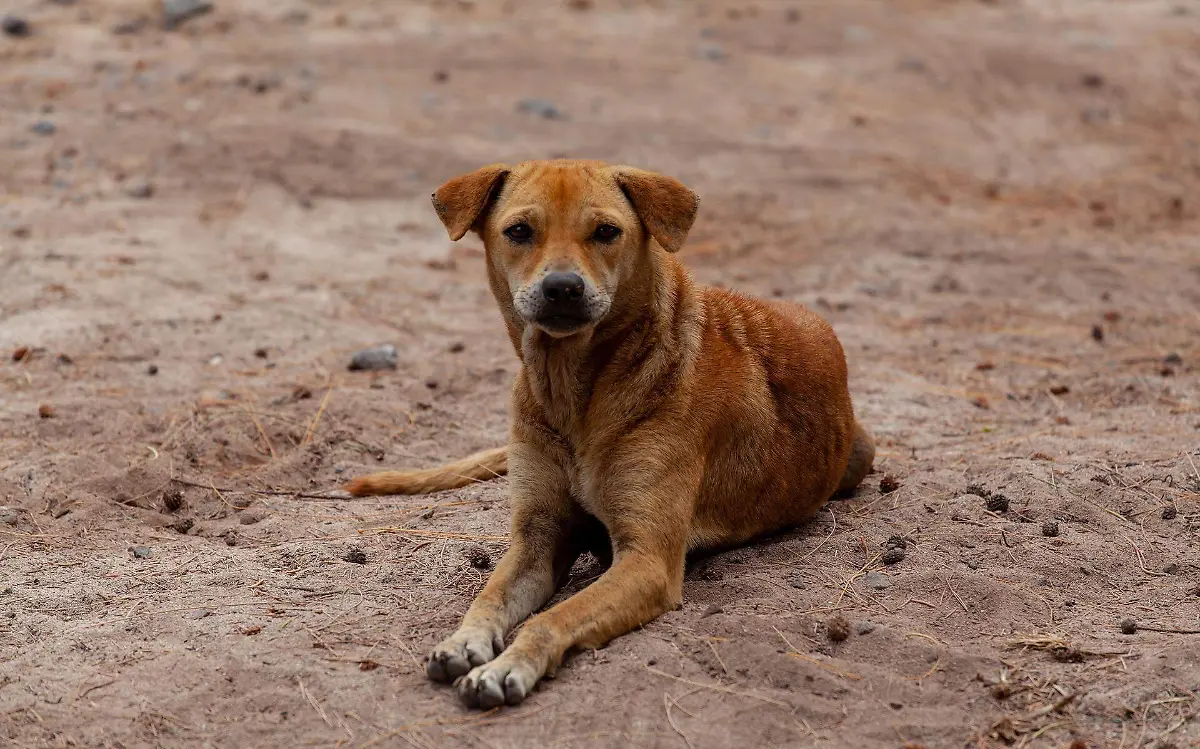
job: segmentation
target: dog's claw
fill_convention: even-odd
[[[484,665],[495,657],[495,639],[488,633],[471,631],[465,632],[460,630],[435,647],[429,658],[426,669],[428,678],[437,682],[450,683],[467,674],[474,668]]]
[[[457,681],[456,686],[461,701],[468,707],[488,709],[504,705],[520,705],[528,695],[536,679],[531,670],[519,664],[507,664],[495,661],[471,671],[467,676]]]

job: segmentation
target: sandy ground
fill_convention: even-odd
[[[216,11],[166,32],[149,2],[10,0],[32,34],[0,37],[0,715],[0,744],[22,747],[274,746],[709,747],[1200,747],[1200,634],[1200,613],[1200,7],[1191,2],[1055,0],[840,2],[445,2],[217,0]],[[427,201],[442,180],[485,163],[558,155],[628,162],[679,176],[703,196],[701,218],[683,255],[701,280],[808,303],[832,320],[849,354],[856,409],[880,442],[879,469],[853,499],[834,502],[809,527],[691,565],[683,607],[597,651],[576,655],[522,707],[479,715],[423,677],[423,654],[452,629],[504,547],[509,522],[503,481],[430,498],[322,501],[345,478],[382,467],[427,466],[506,439],[506,394],[516,366],[486,286],[477,241],[449,244]],[[385,342],[400,349],[396,372],[347,372],[352,351]],[[886,539],[904,537],[904,559],[884,565]],[[844,642],[828,637],[837,616],[850,624]],[[571,590],[599,573],[581,562]]]

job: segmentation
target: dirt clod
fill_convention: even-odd
[[[490,553],[484,548],[479,546],[475,546],[468,549],[466,553],[467,560],[472,567],[479,570],[489,570],[492,566],[492,561]]]
[[[43,403],[38,406],[38,414],[40,418],[45,419],[53,418],[56,414],[55,408],[48,404]]]
[[[893,547],[886,549],[882,557],[882,562],[887,565],[893,565],[903,561],[906,555],[906,550],[902,547]]]
[[[191,518],[184,518],[177,521],[171,525],[172,529],[181,534],[187,534],[195,525],[195,520]]]
[[[1105,336],[1104,330],[1102,326],[1098,324],[1094,324],[1091,329],[1091,336],[1094,341],[1101,342],[1104,340]]]
[[[171,513],[177,512],[184,505],[184,497],[182,492],[178,488],[173,488],[164,491],[161,498],[163,506],[166,512]]]
[[[363,550],[355,548],[348,551],[343,557],[343,561],[355,564],[363,565],[367,563],[367,556]]]
[[[902,484],[895,476],[889,473],[882,478],[879,485],[880,492],[884,494],[889,494],[901,488]]]
[[[986,498],[985,505],[986,509],[992,512],[1003,513],[1009,509],[1010,505],[1010,501],[1007,496],[999,493],[994,493]]]
[[[974,495],[985,499],[993,495],[990,490],[979,484],[972,484],[967,486],[964,492],[969,495]]]
[[[1138,625],[1134,619],[1126,619],[1121,621],[1119,627],[1122,634],[1129,635],[1137,634],[1138,629]]]
[[[1047,521],[1042,524],[1042,535],[1048,537],[1055,537],[1059,536],[1060,528],[1058,521]]]
[[[703,619],[724,612],[724,608],[717,604],[711,604],[700,614],[700,618]]]
[[[841,615],[836,615],[826,620],[825,625],[826,633],[829,639],[834,642],[841,642],[845,640],[849,637],[851,630],[850,623],[847,618]]]
[[[1161,518],[1164,520],[1172,520],[1176,518],[1178,514],[1177,509],[1173,506],[1167,506],[1162,509],[1161,514]]]

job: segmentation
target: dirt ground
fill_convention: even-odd
[[[20,747],[770,747],[1200,747],[1200,634],[1200,580],[1200,7],[1189,0],[937,0],[769,2],[216,0],[216,9],[167,31],[149,0],[11,0],[4,10],[29,20],[29,36],[0,35],[0,745]],[[832,502],[810,526],[690,566],[683,607],[598,651],[578,654],[520,708],[474,714],[424,677],[423,654],[452,629],[505,546],[508,523],[504,481],[422,499],[320,500],[347,478],[382,467],[428,466],[505,440],[507,390],[517,366],[486,286],[478,241],[448,242],[427,197],[442,180],[483,164],[559,154],[630,163],[676,175],[702,194],[701,216],[683,255],[701,280],[808,303],[833,321],[848,353],[857,412],[881,444],[877,471],[852,499]],[[353,351],[386,342],[400,350],[395,372],[347,372]],[[599,572],[581,561],[569,587],[575,591]],[[828,637],[837,616],[850,624],[843,642]],[[902,555],[883,556],[890,536],[906,540]]]

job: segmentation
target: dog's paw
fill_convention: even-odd
[[[518,706],[532,691],[538,679],[537,669],[523,658],[501,656],[496,660],[474,669],[465,677],[459,680],[456,684],[459,696],[463,703],[469,707],[487,709],[505,704]]]
[[[466,674],[473,668],[492,661],[503,648],[502,639],[483,629],[464,629],[459,630],[435,647],[429,657],[427,665],[427,676],[434,681],[449,683]]]

